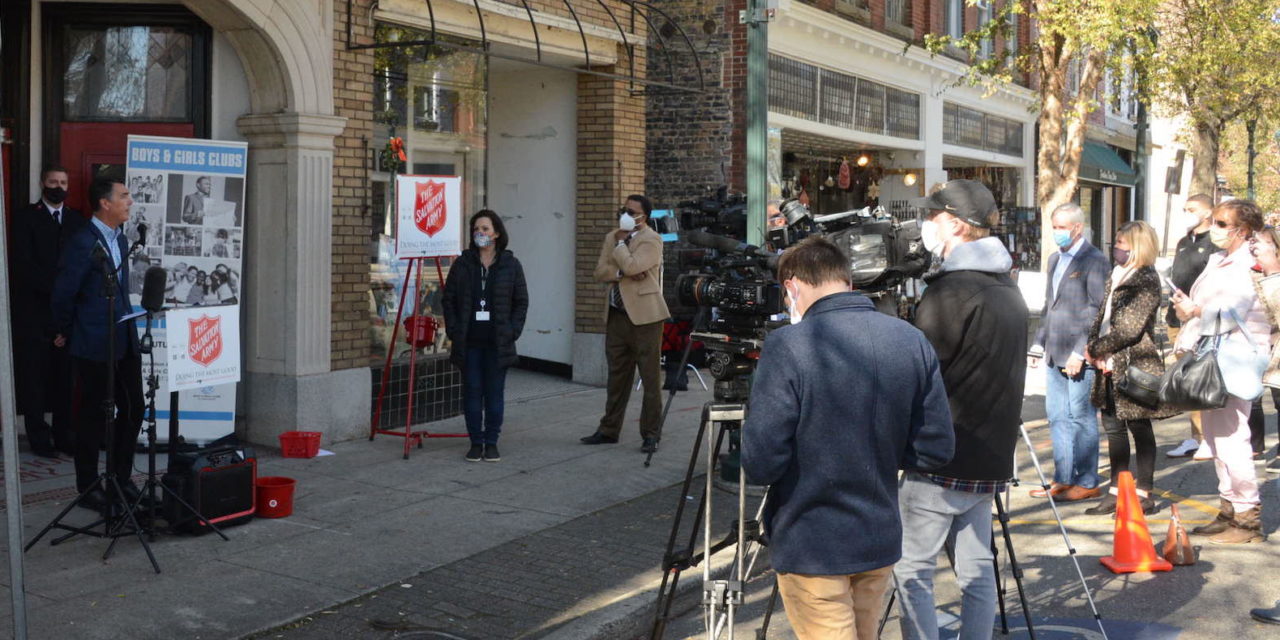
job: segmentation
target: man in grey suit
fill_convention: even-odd
[[[1029,356],[1029,367],[1037,367],[1046,360],[1046,410],[1050,424],[1055,466],[1053,486],[1047,491],[1038,489],[1031,491],[1032,497],[1043,497],[1047,492],[1059,501],[1074,501],[1092,498],[1100,494],[1098,473],[1099,439],[1096,410],[1089,399],[1095,371],[1085,363],[1084,355],[1089,331],[1103,299],[1109,265],[1102,253],[1084,238],[1084,212],[1077,204],[1067,203],[1056,208],[1051,217],[1054,240],[1060,251],[1049,258],[1046,297],[1039,330]]]

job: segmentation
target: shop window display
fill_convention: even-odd
[[[434,260],[423,261],[421,286],[415,297],[416,273],[411,272],[409,262],[395,258],[396,230],[394,174],[455,175],[463,177],[462,210],[456,213],[465,218],[483,207],[487,140],[487,64],[483,55],[442,46],[420,46],[380,49],[375,52],[374,129],[371,145],[371,224],[369,242],[370,281],[369,298],[369,353],[376,388],[395,327],[396,314],[404,290],[403,317],[393,353],[387,403],[383,408],[383,427],[403,423],[410,346],[405,339],[404,320],[417,312],[441,322],[440,294],[451,260],[442,257],[438,274]],[[417,364],[420,374],[415,391],[414,423],[458,414],[457,394],[439,391],[458,388],[460,381],[446,358],[449,346],[442,330],[437,330],[435,339],[418,350]],[[374,31],[379,42],[426,40],[431,34],[382,23]]]

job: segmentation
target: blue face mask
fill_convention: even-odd
[[[1070,231],[1054,229],[1053,232],[1053,239],[1056,245],[1062,249],[1069,247],[1072,241],[1071,235]]]

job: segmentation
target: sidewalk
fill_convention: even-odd
[[[387,436],[326,446],[337,455],[305,460],[283,458],[259,451],[260,475],[283,475],[299,480],[292,517],[257,521],[226,530],[231,542],[212,537],[161,536],[152,546],[164,573],[155,575],[136,539],[121,539],[110,562],[100,561],[106,542],[82,537],[53,548],[43,540],[26,557],[25,568],[30,638],[233,638],[268,629],[364,595],[424,571],[443,567],[510,542],[672,485],[683,477],[701,405],[711,397],[699,387],[677,396],[666,425],[662,447],[650,468],[643,467],[637,430],[639,396],[634,394],[621,444],[584,447],[576,439],[593,431],[604,401],[604,391],[545,376],[513,371],[508,386],[508,408],[500,463],[466,463],[466,439],[434,439],[402,461],[400,441]],[[24,536],[30,540],[73,496],[70,461],[50,465],[25,462],[23,471],[41,474],[24,486]],[[461,418],[433,425],[438,431],[463,431]],[[86,524],[92,518],[89,511],[75,508],[67,521]],[[11,614],[4,606],[0,634],[10,633]],[[635,561],[653,564],[652,554],[637,553]],[[9,600],[6,571],[0,597]]]

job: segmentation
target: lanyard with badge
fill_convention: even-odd
[[[490,313],[487,308],[487,281],[489,268],[481,265],[481,287],[480,310],[475,313],[475,321],[484,322],[490,321]]]

